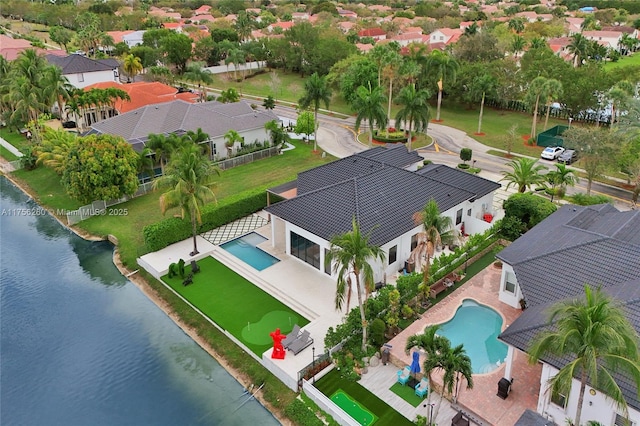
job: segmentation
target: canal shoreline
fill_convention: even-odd
[[[252,386],[260,386],[260,384],[251,383],[251,379],[242,371],[234,367],[199,335],[196,329],[185,324],[172,308],[168,302],[162,298],[143,276],[136,271],[130,271],[122,262],[119,253],[117,239],[111,235],[105,238],[93,235],[64,223],[63,219],[45,207],[31,188],[25,183],[10,174],[0,173],[0,175],[4,176],[14,185],[37,204],[48,211],[50,215],[64,227],[79,237],[89,241],[110,241],[114,247],[112,259],[115,266],[124,277],[130,281],[150,300],[160,309],[185,333],[220,364],[228,373],[247,390]],[[261,393],[257,392],[253,395],[282,425],[291,426],[296,424],[283,416],[283,414],[262,397]]]

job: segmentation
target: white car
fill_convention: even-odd
[[[553,160],[558,159],[556,158],[566,150],[562,147],[546,147],[542,152],[541,154],[541,158],[544,159],[549,160]]]

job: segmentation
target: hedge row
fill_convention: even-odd
[[[264,189],[247,191],[224,199],[215,204],[209,204],[203,207],[201,215],[202,222],[197,232],[202,233],[231,222],[256,212],[266,207],[267,198]],[[157,251],[169,245],[188,238],[192,236],[191,224],[189,220],[172,217],[163,220],[157,223],[145,226],[143,232],[146,249],[150,251]]]

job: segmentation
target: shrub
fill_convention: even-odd
[[[456,166],[461,169],[466,170],[470,168],[470,165],[469,164],[461,163]]]
[[[574,204],[583,206],[594,205],[599,204],[612,203],[612,199],[606,196],[602,195],[587,195],[583,193],[577,193],[570,197],[568,197]]]
[[[526,230],[525,226],[520,219],[516,217],[510,216],[511,217],[506,217],[501,220],[501,224],[500,231],[501,236],[510,241],[514,241],[522,235]]]
[[[459,155],[461,160],[465,163],[468,161],[470,161],[472,157],[472,149],[468,148],[462,148]]]
[[[308,406],[300,399],[296,398],[285,408],[285,413],[290,419],[294,420],[297,424],[312,425],[316,425],[320,426],[325,425]]]
[[[388,132],[380,130],[374,132],[374,139],[379,142],[391,143],[406,142],[407,136],[404,131],[390,131],[396,129],[390,128]]]
[[[202,233],[251,214],[262,209],[266,206],[266,194],[263,189],[247,191],[225,199],[216,204],[209,204],[203,207],[201,216],[202,222],[198,229],[198,233]],[[188,220],[172,217],[151,225],[147,225],[143,230],[144,239],[146,247],[149,251],[156,251],[176,242],[189,238],[192,234],[191,225]]]
[[[369,335],[370,343],[376,348],[380,348],[384,344],[385,338],[384,336],[386,328],[385,322],[381,318],[376,318],[371,324],[369,330],[370,334]]]
[[[557,210],[557,208],[553,203],[546,199],[529,193],[516,193],[508,198],[504,203],[505,218],[512,217],[518,218],[526,228],[525,231],[530,229]]]

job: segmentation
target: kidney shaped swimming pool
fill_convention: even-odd
[[[455,316],[449,321],[440,325],[438,334],[447,337],[451,342],[452,346],[463,344],[465,350],[471,361],[473,374],[488,373],[499,367],[505,360],[507,353],[507,345],[497,339],[501,331],[503,321],[499,313],[489,307],[480,304],[470,299],[465,299],[457,310]]]

